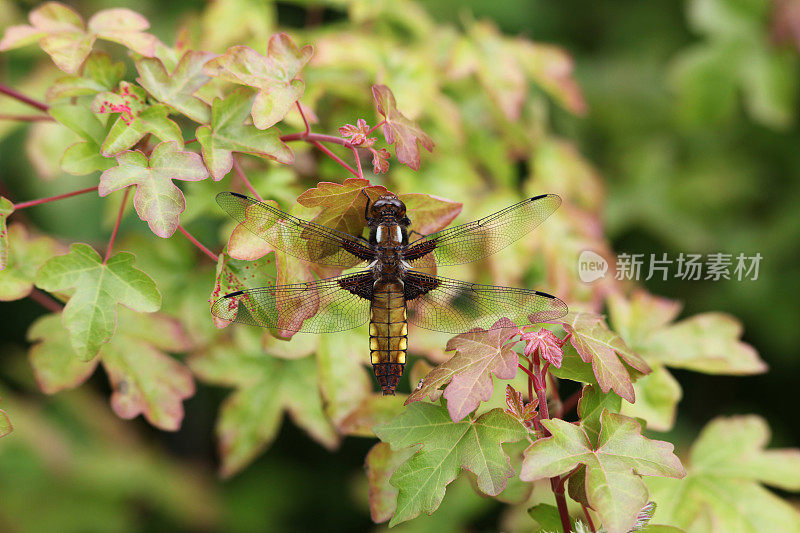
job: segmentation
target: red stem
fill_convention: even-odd
[[[109,241],[104,259],[103,264],[106,264],[111,254],[114,242],[117,235],[124,212],[130,190],[130,187],[125,189],[125,190],[120,207],[119,208],[118,215]]]
[[[356,147],[352,145],[351,149],[353,153],[356,164],[356,169],[357,167],[358,172],[357,176],[363,179],[363,172],[361,163],[360,156]]]
[[[51,116],[47,115],[24,115],[4,114],[0,114],[0,120],[19,121],[25,122],[46,121],[52,121],[54,120]]]
[[[41,291],[33,287],[28,296],[33,300],[40,304],[44,308],[54,313],[60,313],[63,309],[63,305],[62,305],[48,296],[48,295]]]
[[[528,376],[530,378],[534,378],[534,376],[531,372],[531,371],[521,364],[518,363],[518,368],[524,371]],[[532,396],[528,399],[532,401]],[[532,382],[529,378],[529,384]]]
[[[0,92],[9,96],[28,105],[38,109],[42,111],[47,112],[48,110],[48,106],[41,102],[26,96],[7,86],[1,83],[0,84]]]
[[[179,224],[178,228],[183,234],[184,236],[204,253],[213,261],[216,263],[219,259],[219,257],[203,245],[186,230]]]
[[[243,183],[254,196],[260,201],[264,200],[263,199],[256,190],[246,176],[240,166],[235,156],[233,159],[233,166],[235,171],[240,179]]]
[[[14,205],[15,210],[23,209],[41,204],[59,200],[70,197],[98,190],[98,186],[91,187],[55,196],[22,202]]]
[[[589,512],[588,509],[585,504],[582,504],[582,509],[588,525],[592,533],[596,533],[596,528],[593,522]]]
[[[302,107],[299,100],[296,101],[296,106],[304,123],[305,129],[304,133],[309,135],[310,131],[310,126],[308,121],[302,109]]]
[[[366,134],[365,137],[368,137],[373,131],[382,126],[386,123],[386,122],[385,118],[384,120],[380,122],[374,126],[369,129]]]
[[[354,175],[354,176],[359,177],[359,173],[326,147],[317,141],[312,141],[312,144],[315,146]]]

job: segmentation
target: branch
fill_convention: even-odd
[[[30,298],[46,309],[54,313],[60,313],[63,309],[63,305],[54,300],[45,293],[33,287],[28,296]]]
[[[34,99],[28,97],[5,85],[0,82],[0,92],[9,96],[28,105],[40,110],[44,112],[48,112],[48,106],[41,102]]]
[[[354,175],[354,176],[359,177],[359,173],[331,151],[326,147],[317,141],[312,141],[312,144],[315,146]]]
[[[304,123],[305,130],[304,131],[305,135],[310,133],[310,126],[308,121],[302,109],[302,107],[299,100],[296,101],[296,106]]]
[[[130,187],[126,187],[123,198],[119,209],[118,214],[107,248],[103,262],[103,264],[106,264],[111,254],[113,246],[124,212],[130,190]]]
[[[91,187],[74,191],[55,196],[22,202],[14,205],[15,210],[23,209],[41,204],[59,200],[70,197],[98,190],[98,186]]]
[[[240,179],[243,183],[254,196],[260,201],[264,200],[263,199],[248,179],[241,168],[239,163],[236,157],[234,155],[233,160],[233,166],[235,171]]]
[[[184,236],[210,258],[213,262],[218,263],[219,257],[203,245],[186,230],[180,225],[178,225],[178,228]]]
[[[356,147],[352,145],[351,149],[353,153],[356,164],[356,167],[358,171],[357,177],[364,179],[363,178],[363,172],[361,163],[360,156]]]
[[[357,177],[363,177],[363,172],[360,173],[352,167],[347,164],[340,158],[321,143],[326,142],[337,144],[349,149],[354,149],[354,145],[342,138],[330,135],[305,132],[290,134],[279,137],[281,141],[288,142],[301,140],[311,143],[350,172]],[[357,162],[360,169],[360,162],[356,153]]]

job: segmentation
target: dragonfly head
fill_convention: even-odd
[[[370,211],[370,215],[373,221],[377,223],[390,222],[394,222],[403,225],[407,225],[410,223],[406,216],[406,206],[396,195],[383,195],[371,205]]]

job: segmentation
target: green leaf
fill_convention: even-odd
[[[359,335],[349,332],[335,335],[323,335],[316,355],[317,369],[319,380],[318,386],[325,406],[325,413],[337,428],[340,428],[348,416],[361,406],[369,398],[372,391],[372,379],[364,365],[368,345],[366,331]],[[390,396],[390,401],[399,409],[402,403],[400,398]],[[359,343],[364,350],[353,349],[355,343]]]
[[[559,532],[563,533],[563,530],[558,509],[553,505],[541,503],[528,509],[528,513],[541,527],[540,531],[555,532]]]
[[[6,436],[13,431],[13,427],[9,418],[5,411],[0,410],[0,437]]]
[[[390,479],[399,466],[406,462],[416,451],[414,447],[403,448],[394,452],[388,443],[379,442],[371,448],[366,457],[365,464],[369,486],[369,502],[371,518],[377,524],[388,520],[394,515],[397,503],[398,489],[390,484]]]
[[[601,428],[601,415],[606,409],[615,413],[619,413],[622,403],[621,397],[612,392],[603,394],[596,385],[585,385],[583,389],[578,405],[578,413],[580,420],[580,424],[586,433],[593,446],[596,446]]]
[[[114,166],[114,159],[105,157],[101,153],[101,145],[106,136],[106,129],[103,124],[87,106],[76,104],[58,104],[50,106],[48,112],[53,118],[83,138],[85,140],[69,146],[63,154],[60,165],[64,171],[74,175],[83,175],[102,170],[106,170]]]
[[[602,317],[591,313],[570,313],[564,320],[563,324],[566,332],[571,334],[570,341],[584,362],[591,362],[594,373],[602,391],[606,393],[610,390],[614,390],[617,394],[632,404],[635,400],[635,395],[630,375],[623,361],[640,372],[645,373],[649,372],[650,368],[637,354],[630,350],[620,336],[609,330]]]
[[[317,373],[314,360],[310,357],[294,360],[277,359],[263,353],[257,336],[240,328],[236,332],[237,344],[217,345],[205,353],[194,356],[189,361],[190,367],[199,378],[211,384],[233,387],[237,390],[224,401],[217,422],[216,429],[222,463],[220,469],[222,475],[228,477],[240,471],[267,448],[277,435],[284,411],[288,412],[296,424],[308,432],[311,437],[329,449],[338,445],[338,438],[331,424],[325,416],[321,399],[317,389]]]
[[[176,123],[168,118],[168,109],[163,103],[150,106],[146,105],[146,94],[143,89],[124,81],[119,84],[119,92],[104,92],[97,95],[93,100],[92,109],[95,113],[119,113],[102,144],[101,154],[107,157],[113,156],[133,146],[149,133],[164,141],[174,141],[183,147],[183,141],[180,129]]]
[[[663,365],[654,364],[651,373],[637,380],[634,384],[634,388],[636,395],[636,402],[632,404],[624,403],[620,411],[627,416],[646,420],[648,430],[667,431],[673,428],[678,404],[682,398],[682,390],[679,383]]]
[[[134,256],[125,252],[116,253],[105,262],[88,244],[75,243],[70,246],[70,253],[49,259],[39,270],[36,277],[36,285],[49,292],[75,290],[63,312],[64,325],[69,332],[71,344],[78,358],[88,361],[96,355],[102,346],[112,338],[116,329],[117,303],[139,312],[154,312],[161,307],[161,297],[155,284],[145,273],[133,267]]]
[[[671,443],[646,439],[641,434],[641,427],[637,421],[605,410],[600,417],[601,429],[597,445],[593,445],[584,429],[559,419],[544,420],[543,424],[552,436],[535,441],[526,451],[520,476],[523,480],[532,481],[564,474],[581,464],[586,466],[586,495],[592,507],[599,515],[609,533],[627,533],[636,521],[639,512],[649,499],[647,489],[640,476],[652,476],[683,477],[685,473],[678,458],[672,453],[673,447]]]
[[[404,409],[403,405],[406,395],[400,394],[386,396],[379,393],[374,393],[368,395],[336,425],[341,434],[349,436],[374,437],[374,427],[388,422],[402,413]],[[371,378],[367,374],[366,381],[371,390]],[[362,366],[360,373],[366,374]]]
[[[197,129],[196,137],[202,148],[202,154],[214,180],[218,181],[230,172],[233,164],[233,152],[248,153],[287,164],[294,163],[294,154],[280,139],[280,132],[276,129],[260,130],[244,122],[249,118],[255,92],[246,88],[241,88],[229,94],[225,99],[216,98],[212,104],[211,126],[202,126]]]
[[[0,271],[4,270],[7,266],[8,262],[8,235],[7,220],[8,216],[14,212],[14,204],[9,200],[4,197],[0,196]]]
[[[183,114],[200,123],[207,123],[210,118],[209,108],[206,103],[194,96],[195,92],[208,82],[211,78],[203,73],[203,65],[215,55],[209,52],[196,51],[190,50],[183,55],[174,70],[170,74],[160,59],[156,58],[143,58],[135,62],[140,76],[136,80],[151,96],[179,113]]]
[[[394,451],[411,446],[421,445],[419,451],[395,471],[391,478],[391,484],[399,489],[396,511],[389,526],[412,519],[422,512],[432,514],[439,506],[444,496],[446,486],[456,478],[463,467],[477,476],[477,484],[481,491],[492,496],[499,494],[505,488],[508,478],[514,475],[509,458],[502,448],[502,443],[519,441],[527,435],[526,429],[517,421],[499,409],[495,409],[477,418],[453,423],[444,407],[427,403],[414,403],[407,408],[405,412],[391,422],[375,428],[376,433],[382,441],[389,443]]]
[[[300,50],[286,33],[272,35],[269,41],[267,58],[247,46],[235,46],[228,49],[225,54],[209,61],[202,70],[209,76],[233,83],[250,86],[258,90],[251,111],[254,125],[260,129],[267,129],[283,119],[303,94],[305,86],[302,80],[298,79],[300,73],[313,54],[313,48],[307,45]]]
[[[387,143],[395,145],[395,154],[399,162],[407,165],[414,170],[418,170],[420,165],[420,152],[417,142],[431,152],[435,145],[432,139],[414,122],[404,116],[396,107],[396,102],[392,92],[386,85],[373,85],[372,90],[378,112],[384,117],[383,133]]]
[[[442,394],[441,387],[449,383],[443,393],[451,419],[456,422],[464,418],[477,408],[481,402],[489,400],[493,392],[492,374],[498,379],[511,379],[516,376],[519,356],[507,342],[518,334],[519,328],[508,319],[500,319],[495,325],[495,329],[473,331],[455,336],[446,345],[446,351],[457,350],[449,360],[435,368],[423,379],[421,387],[417,387],[406,400],[406,404],[423,400],[428,396],[435,402]]]
[[[125,74],[125,65],[121,62],[113,62],[108,53],[95,51],[90,54],[83,64],[80,75],[66,76],[58,79],[47,89],[47,97],[49,101],[88,95],[93,95],[101,92],[112,91],[122,80]]]
[[[34,322],[28,331],[28,340],[35,343],[29,353],[37,383],[43,392],[52,394],[81,385],[95,370],[100,360],[112,386],[111,405],[118,417],[129,419],[141,414],[153,425],[163,430],[172,431],[179,429],[183,416],[182,401],[194,394],[194,382],[188,368],[164,352],[184,352],[193,346],[178,320],[159,314],[140,314],[124,309],[120,311],[118,330],[112,340],[101,348],[99,358],[86,362],[76,357],[58,314],[46,315]]]
[[[0,301],[8,301],[20,299],[29,295],[32,290],[36,273],[40,266],[53,256],[65,252],[64,248],[56,241],[48,236],[36,237],[30,237],[24,226],[20,224],[13,224],[8,229],[9,254],[6,268],[0,272]]]
[[[717,417],[705,427],[691,449],[687,463],[687,477],[679,482],[674,480],[649,479],[648,484],[658,505],[653,520],[662,523],[669,523],[683,528],[689,533],[747,533],[761,531],[778,531],[790,533],[800,531],[800,512],[789,503],[781,499],[763,487],[761,483],[788,491],[800,491],[800,452],[797,448],[785,449],[764,449],[770,439],[769,427],[760,416]]]
[[[233,258],[228,254],[223,252],[219,257],[216,270],[215,282],[210,301],[213,303],[225,295],[235,291],[257,288],[270,284],[274,284],[276,273],[275,259],[272,255],[261,257],[255,260],[241,260]],[[219,329],[227,326],[232,322],[212,315],[215,324]]]
[[[170,237],[177,229],[179,222],[179,215],[185,210],[185,200],[182,192],[171,180],[200,181],[208,177],[208,173],[198,154],[181,150],[178,142],[162,142],[155,147],[149,159],[140,151],[127,151],[116,156],[118,166],[105,171],[100,177],[99,196],[106,196],[112,192],[135,185],[134,206],[140,218],[147,222],[153,233],[164,238]]]
[[[369,180],[361,178],[346,178],[342,184],[330,182],[319,182],[316,186],[305,191],[297,198],[297,202],[304,207],[315,208],[321,208],[320,212],[311,220],[316,223],[355,235],[362,235],[366,223],[364,215],[367,199],[363,194],[368,194],[373,201],[379,195],[388,194],[388,190],[382,186],[371,185]]]

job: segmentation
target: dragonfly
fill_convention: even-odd
[[[293,216],[269,204],[235,192],[222,192],[217,197],[217,203],[243,226],[281,252],[305,261],[348,270],[342,275],[301,283],[269,286],[231,292],[212,304],[212,313],[223,320],[292,332],[329,333],[351,329],[369,323],[370,358],[377,381],[384,395],[394,395],[406,362],[409,323],[425,329],[455,334],[471,331],[475,328],[492,329],[502,317],[528,316],[533,323],[555,321],[568,313],[567,305],[555,296],[538,290],[477,284],[430,274],[433,267],[464,264],[485,258],[523,237],[553,213],[561,205],[561,198],[553,193],[532,197],[483,218],[426,235],[409,230],[411,223],[404,204],[395,194],[384,194],[374,201],[362,190],[367,199],[364,215],[369,237],[354,235]]]

